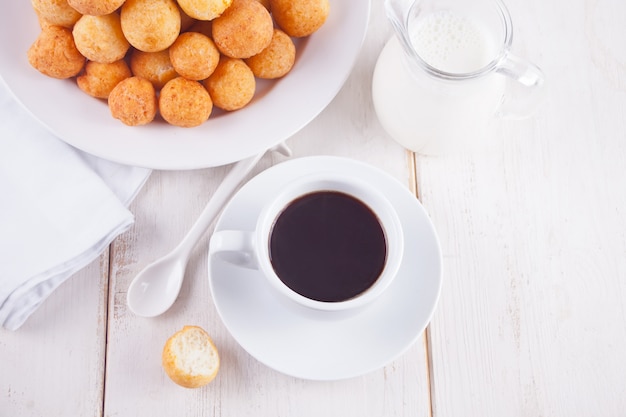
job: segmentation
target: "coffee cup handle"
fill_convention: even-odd
[[[500,63],[496,70],[500,74],[508,78],[507,87],[501,104],[497,112],[497,116],[507,119],[515,119],[520,120],[531,116],[545,96],[544,74],[541,69],[534,64],[513,54],[509,53]]]
[[[254,232],[234,230],[222,230],[214,232],[210,239],[209,248],[209,258],[218,253],[220,258],[232,264],[251,269],[258,269],[258,265],[254,243]]]

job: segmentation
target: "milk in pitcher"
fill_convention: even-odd
[[[473,79],[455,80],[446,78],[446,74],[469,74],[482,69],[497,56],[499,47],[487,31],[478,22],[444,11],[435,11],[413,22],[408,33],[413,48],[423,62],[418,70],[395,36],[390,39],[381,53],[374,72],[372,90],[374,106],[381,124],[390,135],[402,145],[413,151],[426,154],[439,154],[464,150],[485,135],[488,126],[503,98],[505,87],[505,78],[495,73]]]

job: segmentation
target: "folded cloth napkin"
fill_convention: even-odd
[[[129,228],[134,219],[127,207],[148,178],[151,170],[113,163],[84,153],[64,143],[44,129],[20,106],[0,80],[0,326],[12,330],[18,329],[46,298],[65,280],[98,257],[116,237]]]

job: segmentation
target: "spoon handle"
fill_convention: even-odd
[[[239,161],[234,164],[226,176],[220,184],[196,221],[186,235],[178,245],[171,253],[177,253],[185,259],[187,259],[191,251],[222,208],[235,191],[246,176],[263,156],[265,152],[260,153]],[[290,155],[290,150],[286,145],[282,143],[270,149],[270,151],[277,151],[285,155]]]
[[[187,258],[191,251],[221,209],[234,192],[240,183],[262,157],[264,153],[260,153],[251,157],[242,160],[235,163],[218,187],[198,218],[186,235],[174,250],[176,252]]]

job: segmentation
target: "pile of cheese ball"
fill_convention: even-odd
[[[184,127],[198,126],[208,120],[214,106],[227,111],[234,111],[249,104],[255,93],[257,79],[275,79],[285,76],[294,65],[296,49],[293,39],[310,36],[324,24],[329,14],[329,0],[30,0],[41,25],[41,32],[27,52],[29,62],[35,69],[48,76],[60,79],[74,78],[79,88],[90,96],[107,100],[112,116],[129,126],[146,125],[159,116],[172,125]]]

